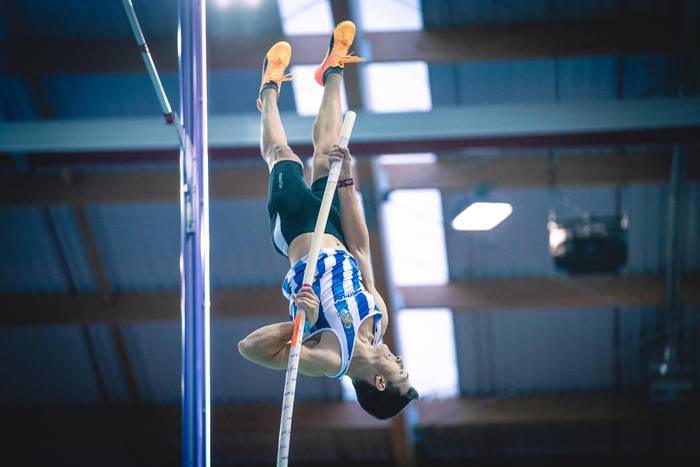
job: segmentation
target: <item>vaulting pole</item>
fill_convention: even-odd
[[[180,0],[179,23],[179,69],[182,124],[190,147],[182,146],[180,158],[181,244],[182,248],[180,261],[182,293],[181,302],[182,326],[182,467],[208,467],[210,463],[210,337],[209,242],[207,97],[205,0]]]
[[[276,465],[278,467],[288,467],[288,456],[291,439],[291,430],[296,383],[305,321],[306,320],[305,310],[299,309],[295,316],[290,351],[285,379]],[[302,286],[312,286],[314,279],[323,235],[342,165],[339,160],[331,165],[310,245]],[[347,147],[355,121],[356,115],[354,111],[348,111],[345,116],[338,140],[338,145]]]

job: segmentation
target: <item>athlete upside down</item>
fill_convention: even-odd
[[[277,100],[282,82],[292,78],[284,74],[291,57],[291,46],[285,42],[278,42],[268,52],[263,63],[263,75],[257,104],[261,114],[261,152],[270,169],[268,208],[274,245],[277,251],[289,258],[291,267],[283,282],[283,293],[290,301],[290,318],[293,319],[298,309],[304,309],[307,319],[298,371],[306,375],[339,378],[347,374],[352,380],[360,405],[370,414],[381,419],[393,417],[419,394],[412,388],[400,357],[396,356],[381,342],[389,321],[385,303],[375,287],[369,259],[369,234],[353,187],[351,155],[347,148],[336,146],[341,127],[340,84],[345,63],[356,63],[363,59],[347,54],[355,35],[355,25],[348,20],[337,25],[332,35],[327,55],[315,74],[316,81],[324,87],[323,99],[313,127],[314,147],[311,188],[304,181],[302,160],[289,148],[277,106]],[[247,359],[268,368],[283,370],[287,368],[293,324],[291,320],[258,328],[239,343],[239,351]],[[330,166],[332,161],[342,161],[341,173],[322,240],[316,274],[311,288],[301,286],[308,252]]]

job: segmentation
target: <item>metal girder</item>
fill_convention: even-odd
[[[590,307],[637,306],[655,306],[663,303],[665,299],[663,276],[594,276],[566,277],[559,276],[548,278],[516,278],[486,279],[464,282],[452,282],[445,286],[417,286],[401,288],[405,308],[421,308],[440,307],[451,308],[455,311],[482,311],[512,309],[534,309]],[[700,277],[691,274],[684,282],[682,300],[685,304],[700,303]]]
[[[353,151],[358,154],[374,154],[404,152],[435,152],[468,147],[517,147],[679,142],[700,142],[700,98],[660,98],[642,100],[570,102],[535,104],[498,104],[461,107],[440,107],[427,112],[384,114],[359,112],[353,135]],[[139,118],[85,119],[51,121],[31,121],[0,124],[0,153],[53,153],[139,151],[153,151],[178,148],[178,141],[171,129],[156,117]],[[209,148],[238,157],[258,157],[259,131],[259,114],[237,114],[212,116],[209,122]],[[309,135],[313,119],[285,113],[282,117],[290,145],[309,149]],[[128,162],[130,155],[125,153],[123,161]]]
[[[399,288],[396,299],[401,301],[396,306],[403,308],[421,308],[448,307],[460,312],[519,309],[630,306],[655,306],[664,303],[664,278],[660,276],[594,276],[587,277],[508,278],[453,282],[443,286],[416,286]],[[0,326],[22,326],[100,322],[125,323],[140,321],[179,319],[179,290],[167,291],[114,293],[110,303],[104,303],[98,294],[22,294],[0,295],[0,309],[9,311],[0,315]],[[222,289],[214,290],[212,296],[212,318],[217,319],[259,318],[282,319],[288,304],[277,287]],[[688,304],[700,304],[700,274],[689,274],[682,283],[682,302]],[[544,296],[541,290],[548,290]]]
[[[549,156],[512,155],[506,156],[474,156],[440,160],[435,163],[426,163],[383,166],[388,190],[431,188],[442,190],[468,191],[487,183],[496,188],[529,187],[547,187],[553,175],[557,186],[601,184],[644,183],[665,183],[670,167],[670,151],[614,154],[560,155],[552,168]],[[60,174],[22,173],[0,176],[0,205],[86,204],[105,203],[177,201],[177,173],[173,165],[172,169],[104,173],[96,172],[64,172]],[[215,199],[248,198],[266,198],[268,170],[260,160],[259,166],[248,166],[236,168],[219,168],[211,172],[211,197]],[[700,180],[700,156],[691,153],[688,166],[688,179]]]

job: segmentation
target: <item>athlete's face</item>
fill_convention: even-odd
[[[389,384],[398,389],[402,395],[407,393],[411,386],[409,380],[409,376],[404,368],[402,360],[400,356],[395,356],[386,345],[382,344],[377,346],[378,358],[376,366],[377,378],[374,385],[381,390]]]

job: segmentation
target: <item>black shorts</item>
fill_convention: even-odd
[[[269,178],[268,199],[268,211],[270,219],[270,231],[275,249],[286,257],[289,244],[299,235],[314,231],[316,222],[327,180],[327,176],[320,178],[309,187],[304,179],[303,168],[298,162],[291,160],[281,160],[274,164]],[[340,205],[337,191],[333,199],[326,226],[325,233],[333,235],[345,244],[340,222]]]

